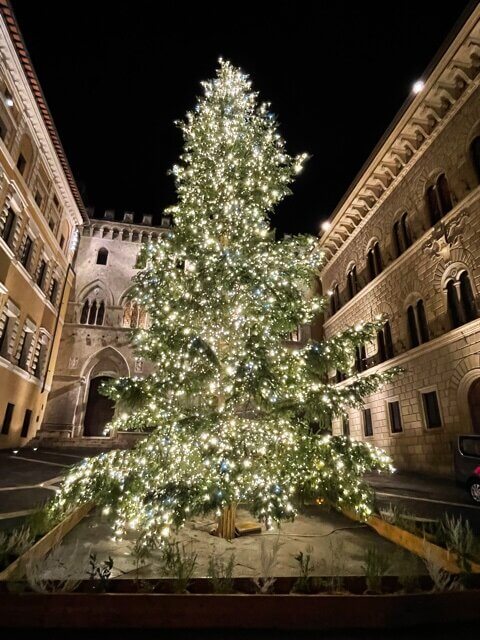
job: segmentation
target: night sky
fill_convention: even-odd
[[[96,208],[97,215],[106,208],[156,214],[175,201],[172,177],[166,174],[181,152],[181,135],[172,122],[191,108],[200,92],[199,81],[212,77],[220,54],[249,73],[262,99],[272,102],[290,153],[306,151],[313,156],[293,187],[294,194],[279,205],[273,224],[283,232],[317,232],[320,224],[333,210],[369,154],[409,94],[413,80],[419,78],[468,3],[463,0],[403,1],[395,3],[320,1],[195,2],[100,1],[12,0],[12,5],[85,203]]]

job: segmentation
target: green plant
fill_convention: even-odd
[[[161,568],[163,575],[170,576],[175,578],[173,586],[175,593],[182,593],[186,592],[190,581],[193,575],[197,562],[197,553],[192,550],[187,549],[185,544],[173,540],[164,542],[161,550]]]
[[[278,534],[270,550],[267,549],[265,539],[261,539],[260,552],[260,572],[253,580],[257,588],[259,593],[269,593],[273,587],[276,579],[272,574],[277,563],[278,555],[280,549],[282,545],[280,541],[280,537]]]
[[[474,552],[475,546],[475,537],[468,521],[464,521],[461,516],[457,518],[446,513],[440,523],[437,540],[451,552],[456,554],[459,567],[464,578],[471,573],[471,558]]]
[[[343,540],[339,539],[340,540],[329,540],[329,554],[330,562],[328,567],[329,577],[322,581],[322,584],[328,592],[336,593],[343,591],[344,575],[346,569],[345,552],[345,546]]]
[[[98,590],[103,592],[107,591],[114,563],[110,555],[108,559],[98,563],[96,551],[89,554],[89,571],[87,571],[93,590]]]
[[[53,513],[49,505],[47,504],[27,516],[25,522],[26,526],[28,526],[34,539],[36,539],[42,536],[53,528],[59,521],[59,517]]]
[[[67,554],[60,545],[52,549],[46,557],[29,561],[26,566],[26,575],[27,581],[31,589],[37,592],[43,593],[74,592],[82,581],[78,576],[79,570],[79,566],[83,566],[83,558],[79,558],[78,547],[78,543],[73,552],[69,549]]]
[[[130,553],[135,563],[135,582],[138,590],[140,586],[139,578],[140,568],[146,565],[147,561],[151,559],[152,554],[152,550],[158,548],[158,546],[153,538],[150,536],[145,535],[145,533],[141,533],[135,540],[134,544],[129,547]]]
[[[387,555],[381,552],[377,547],[372,545],[367,548],[364,559],[365,563],[363,567],[368,591],[376,593],[381,593],[382,578],[388,571],[391,565],[391,563]]]
[[[398,549],[394,556],[395,563],[402,569],[402,572],[398,574],[398,582],[403,592],[408,593],[417,591],[420,587],[419,577],[417,571],[417,564],[416,560],[412,554],[402,549]]]
[[[460,577],[455,577],[451,574],[443,569],[433,555],[429,547],[424,544],[424,562],[433,584],[433,591],[454,591],[462,589],[462,582]]]
[[[235,564],[235,554],[231,554],[227,563],[213,552],[209,558],[208,567],[208,576],[211,581],[214,593],[221,593],[225,594],[234,592],[233,575]]]
[[[19,528],[16,528],[8,532],[0,532],[0,569],[6,567],[31,546],[33,542],[31,531],[28,527],[23,527]]]
[[[294,557],[299,566],[300,574],[293,587],[293,592],[304,593],[310,593],[314,590],[314,586],[312,583],[311,576],[316,566],[316,562],[312,559],[313,547],[307,546],[305,553],[301,551]]]

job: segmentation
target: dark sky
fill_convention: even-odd
[[[403,0],[393,3],[289,0],[223,1],[172,1],[42,0],[12,0],[13,7],[74,173],[87,203],[100,211],[106,208],[158,214],[175,200],[172,178],[166,173],[181,152],[181,135],[172,122],[191,108],[200,92],[199,82],[212,76],[220,54],[250,73],[255,87],[278,115],[290,153],[308,151],[313,157],[293,187],[294,193],[279,206],[273,225],[286,232],[317,231],[320,221],[329,215],[410,92],[411,84],[424,70],[468,3],[464,0]]]

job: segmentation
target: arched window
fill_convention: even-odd
[[[420,335],[420,339],[422,343],[429,342],[429,331],[425,311],[423,300],[418,300],[416,307],[417,315],[417,319]]]
[[[419,344],[419,340],[416,321],[414,308],[410,305],[407,310],[407,316],[408,328],[410,343],[410,347],[413,348],[417,347]]]
[[[441,173],[438,177],[435,183],[428,188],[427,193],[428,209],[429,207],[430,218],[432,226],[436,224],[443,216],[451,210],[452,206],[452,200],[447,180],[445,174]]]
[[[107,249],[102,247],[98,250],[96,263],[100,265],[106,265],[107,263],[108,257],[108,253],[109,253]]]
[[[87,324],[88,317],[89,313],[89,299],[85,300],[85,301],[83,305],[81,314],[80,319],[80,323],[83,324]]]
[[[143,232],[145,233],[142,233],[141,240],[142,243],[148,243],[149,241],[148,233],[147,232]]]
[[[447,304],[452,328],[457,328],[462,324],[458,298],[454,281],[452,279],[448,281],[446,288],[447,294]]]
[[[358,281],[356,267],[355,265],[352,265],[348,272],[347,277],[347,282],[349,297],[351,300],[355,296],[358,291]]]
[[[393,228],[393,237],[396,255],[397,257],[401,255],[403,251],[401,239],[400,221],[398,220],[394,223]]]
[[[98,301],[94,299],[95,300],[90,300],[87,298],[84,303],[82,309],[80,320],[80,324],[99,325],[103,325],[105,314],[105,304],[103,300]]]
[[[470,147],[470,151],[473,164],[476,172],[477,178],[480,183],[480,136],[477,136],[472,142]]]
[[[394,357],[394,350],[392,337],[390,325],[388,321],[384,324],[383,328],[378,331],[377,336],[378,356],[379,362],[383,362],[386,360]]]
[[[410,305],[407,309],[407,318],[408,330],[410,341],[410,347],[414,348],[428,341],[429,339],[429,334],[423,300],[419,299],[415,305]]]
[[[146,314],[145,310],[140,307],[137,302],[133,300],[128,300],[124,306],[123,321],[123,327],[130,328],[145,328],[146,324]]]
[[[119,237],[119,229],[115,228],[112,231],[112,239],[115,239]]]
[[[411,246],[411,237],[407,217],[408,219],[408,213],[404,212],[400,218],[395,223],[393,227],[393,231],[394,243],[397,257],[401,255],[405,250]]]
[[[126,229],[125,228],[122,232],[122,241],[126,241],[129,240],[129,231]]]
[[[335,284],[332,289],[330,299],[330,309],[331,315],[335,314],[340,308],[341,307],[339,290],[339,285]]]
[[[368,268],[370,277],[371,281],[382,272],[382,261],[379,243],[377,240],[373,245],[368,252],[367,257]]]
[[[463,318],[465,322],[469,322],[477,318],[477,313],[474,296],[469,277],[467,272],[463,271],[459,279],[460,285],[460,301],[463,313]]]

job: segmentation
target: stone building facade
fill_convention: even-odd
[[[380,446],[390,453],[397,468],[447,475],[452,473],[452,449],[458,434],[480,432],[480,10],[478,6],[425,74],[423,88],[407,102],[364,166],[319,238],[328,259],[321,275],[322,289],[331,298],[323,329],[327,339],[348,326],[383,315],[389,320],[374,342],[358,350],[354,369],[359,377],[398,365],[405,370],[396,380],[365,399],[364,407],[334,421],[333,431]],[[339,373],[338,384],[349,384]]]
[[[74,252],[78,226],[88,219],[51,117],[9,3],[1,0],[0,5],[0,448],[23,446],[33,437],[42,422],[55,365],[67,302],[73,279],[71,264]]]
[[[116,222],[112,211],[107,211],[103,220],[91,219],[91,224],[83,228],[75,261],[76,278],[70,297],[53,384],[41,432],[42,437],[60,438],[72,440],[85,437],[104,438],[104,427],[114,414],[114,404],[98,392],[99,384],[107,378],[148,374],[150,364],[136,357],[131,348],[131,329],[146,326],[149,320],[140,308],[127,298],[132,286],[132,278],[138,271],[134,265],[142,243],[161,241],[162,234],[168,233],[169,218],[165,217],[161,227],[153,227],[151,216],[144,216],[142,225],[133,223],[133,214],[125,213],[122,222]],[[109,434],[108,439],[115,438],[116,434]]]

